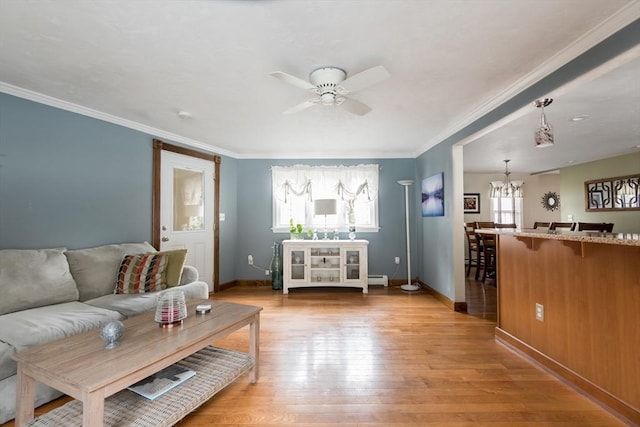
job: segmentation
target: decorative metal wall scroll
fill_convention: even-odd
[[[585,182],[585,205],[586,211],[608,211],[631,210],[640,210],[640,194],[639,190],[640,184],[640,174],[636,175],[632,175],[594,180]]]

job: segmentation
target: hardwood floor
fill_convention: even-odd
[[[625,424],[578,392],[495,341],[495,287],[485,284],[484,295],[478,282],[470,281],[467,286],[469,314],[452,312],[425,291],[409,295],[396,288],[371,287],[368,296],[354,289],[296,289],[286,296],[267,287],[237,287],[215,294],[215,299],[264,306],[261,319],[260,376],[258,384],[250,385],[246,374],[179,423],[185,427],[213,426],[390,426],[619,426]],[[215,344],[248,352],[248,332],[244,329]],[[59,404],[60,400],[39,409],[38,413]]]

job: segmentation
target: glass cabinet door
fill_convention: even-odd
[[[291,269],[290,274],[290,280],[295,281],[305,281],[306,267],[305,269],[306,259],[305,249],[292,249],[290,255],[291,259],[290,260]]]
[[[346,281],[353,280],[359,281],[361,278],[360,259],[361,255],[361,251],[358,249],[345,249],[344,259],[345,261],[345,268],[344,277]]]

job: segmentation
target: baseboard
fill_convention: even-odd
[[[255,280],[235,280],[236,286],[251,287],[261,287],[266,286],[271,287],[273,282],[269,279],[261,279]]]
[[[439,301],[452,310],[458,312],[467,313],[467,302],[454,302],[444,295],[440,293],[426,284],[419,280],[417,280],[422,289],[434,296]],[[225,283],[219,285],[218,291],[222,291],[228,289],[238,286],[254,287],[271,286],[271,280],[237,280]],[[396,279],[389,280],[389,286],[396,287],[406,283],[406,280]]]
[[[426,284],[418,280],[422,288],[429,292],[431,294],[439,301],[452,310],[456,312],[467,313],[467,305],[466,301],[461,302],[457,302],[453,301],[446,296],[437,291]]]
[[[630,422],[634,425],[640,425],[640,408],[635,408],[600,387],[572,370],[559,363],[545,354],[537,350],[509,333],[498,327],[495,328],[495,337],[497,341],[519,354],[553,375],[562,380],[613,414],[626,422]]]

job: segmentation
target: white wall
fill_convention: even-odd
[[[544,209],[541,202],[544,194],[548,192],[554,192],[560,196],[560,203],[562,207],[563,198],[560,190],[560,174],[530,175],[511,174],[511,180],[520,180],[524,182],[523,188],[524,198],[523,202],[524,212],[523,224],[525,228],[531,228],[535,221],[547,222],[556,221],[561,221],[560,209],[551,212]],[[480,193],[480,214],[464,214],[464,222],[483,221],[491,221],[490,213],[489,184],[490,181],[500,181],[504,179],[504,173],[484,174],[464,173],[464,193]]]

